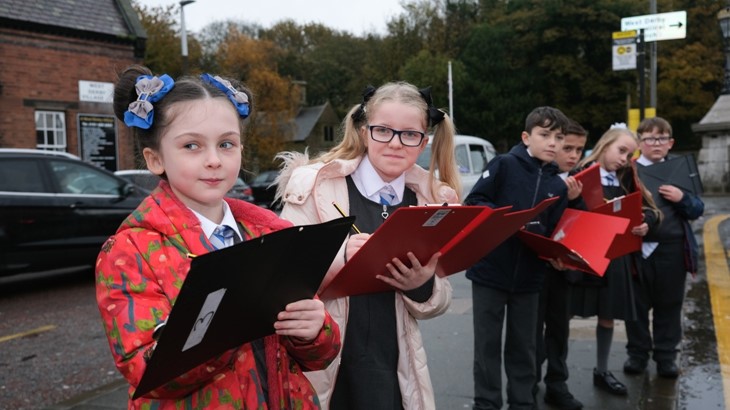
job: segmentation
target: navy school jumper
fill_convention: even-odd
[[[547,236],[551,235],[553,230],[567,206],[567,184],[558,176],[559,171],[557,165],[553,162],[544,165],[541,160],[530,156],[525,145],[521,143],[512,148],[509,153],[501,155],[489,162],[487,168],[464,201],[464,205],[484,205],[494,208],[512,205],[512,211],[526,210],[533,207],[545,199],[557,196],[561,197],[526,226],[529,231]],[[534,251],[525,246],[517,236],[513,235],[467,270],[466,277],[476,283],[508,292],[527,293],[540,291],[547,268],[545,261],[539,259]]]

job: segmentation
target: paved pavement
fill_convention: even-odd
[[[615,321],[614,337],[609,358],[608,367],[618,379],[626,384],[629,394],[624,397],[613,396],[593,386],[593,371],[596,361],[596,348],[595,337],[596,319],[571,319],[568,365],[570,377],[568,381],[569,389],[584,405],[584,410],[623,410],[627,409],[658,410],[675,410],[678,392],[678,381],[658,378],[652,362],[644,375],[633,376],[625,375],[622,370],[626,354],[625,350],[626,340],[625,328],[622,321]],[[440,410],[460,410],[472,408],[473,389],[472,370],[473,346],[471,292],[470,282],[461,273],[450,278],[454,291],[454,299],[448,313],[420,324],[428,356],[429,367],[436,396],[436,407]],[[537,403],[539,409],[555,409],[543,403],[544,384],[540,383],[541,388]],[[503,384],[507,381],[503,373]],[[502,395],[506,402],[506,392]]]
[[[658,378],[652,365],[645,376],[624,376],[620,370],[625,356],[625,335],[622,324],[617,325],[609,366],[620,380],[624,381],[630,394],[624,398],[612,396],[595,389],[592,384],[592,369],[595,362],[595,320],[573,320],[572,325],[569,366],[571,374],[569,382],[570,388],[577,398],[582,401],[586,409],[619,409],[670,410],[676,408],[677,385],[676,381]],[[127,408],[127,382],[121,379],[118,381],[47,408],[47,410],[119,410]],[[439,408],[464,409],[465,403],[451,403]],[[543,407],[541,390],[539,406]],[[434,385],[438,376],[434,373]],[[467,398],[462,398],[467,401],[471,401]]]
[[[623,323],[617,320],[608,368],[627,385],[629,394],[625,397],[612,396],[594,388],[592,384],[592,370],[595,364],[595,319],[573,319],[571,323],[569,366],[570,372],[569,386],[574,395],[584,404],[586,410],[595,409],[615,409],[672,410],[676,408],[677,381],[657,378],[654,366],[650,365],[647,374],[639,376],[627,376],[621,370],[625,355],[626,338]],[[469,286],[468,281],[460,275],[452,278],[456,297],[451,312],[422,326],[429,356],[429,365],[437,398],[438,409],[471,409],[471,368],[472,344],[470,299],[464,297]],[[47,410],[106,410],[127,408],[127,383],[121,380],[47,408]],[[453,341],[441,344],[437,342],[431,343],[431,337],[439,338],[436,328],[450,335],[458,334],[457,347]],[[542,402],[543,386],[539,398],[539,408],[548,408]],[[453,326],[460,328],[454,332]]]
[[[592,373],[596,360],[595,329],[596,319],[573,319],[571,323],[570,346],[568,362],[570,372],[569,387],[575,397],[583,403],[586,410],[601,409],[613,410],[626,409],[657,410],[673,410],[678,407],[679,381],[657,377],[655,366],[651,363],[645,375],[631,376],[623,374],[622,366],[626,356],[625,349],[626,337],[623,322],[616,321],[613,344],[609,360],[609,368],[617,378],[627,385],[628,393],[626,397],[613,396],[595,388],[592,383]],[[429,367],[436,396],[437,409],[471,409],[473,389],[471,366],[473,347],[471,290],[469,281],[460,273],[450,278],[454,291],[454,299],[448,313],[420,324],[429,360]],[[127,409],[127,384],[121,377],[118,381],[52,406],[47,410],[84,410]],[[542,409],[552,409],[542,402],[543,385],[537,405]],[[730,247],[728,237],[723,237],[726,252]],[[728,235],[729,229],[723,235]]]

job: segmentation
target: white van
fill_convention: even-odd
[[[485,139],[473,136],[461,135],[456,135],[454,143],[455,147],[455,152],[454,152],[459,169],[462,191],[460,198],[463,201],[469,193],[476,182],[486,167],[487,163],[496,156],[496,151],[493,145]],[[429,142],[426,148],[421,154],[417,160],[417,164],[425,169],[429,169],[431,154],[431,140],[433,136],[429,136]]]

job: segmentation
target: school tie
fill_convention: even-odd
[[[607,186],[618,186],[616,178],[613,174],[606,174],[604,177],[606,187]]]
[[[228,226],[223,225],[215,228],[213,233],[210,238],[211,243],[215,249],[221,249],[231,245],[234,243],[234,239],[235,233],[233,229]]]
[[[391,205],[396,196],[394,190],[391,185],[386,185],[379,191],[380,199],[380,204],[385,205]]]

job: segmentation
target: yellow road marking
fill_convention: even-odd
[[[6,336],[0,337],[0,343],[8,341],[13,339],[20,338],[31,335],[37,334],[55,329],[58,326],[54,325],[47,325],[41,327],[24,332],[20,333],[13,334]]]
[[[719,235],[719,224],[729,218],[730,215],[718,215],[708,219],[703,228],[703,232],[706,268],[716,336],[718,353],[723,383],[723,388],[726,408],[730,408],[730,271],[724,246]]]

